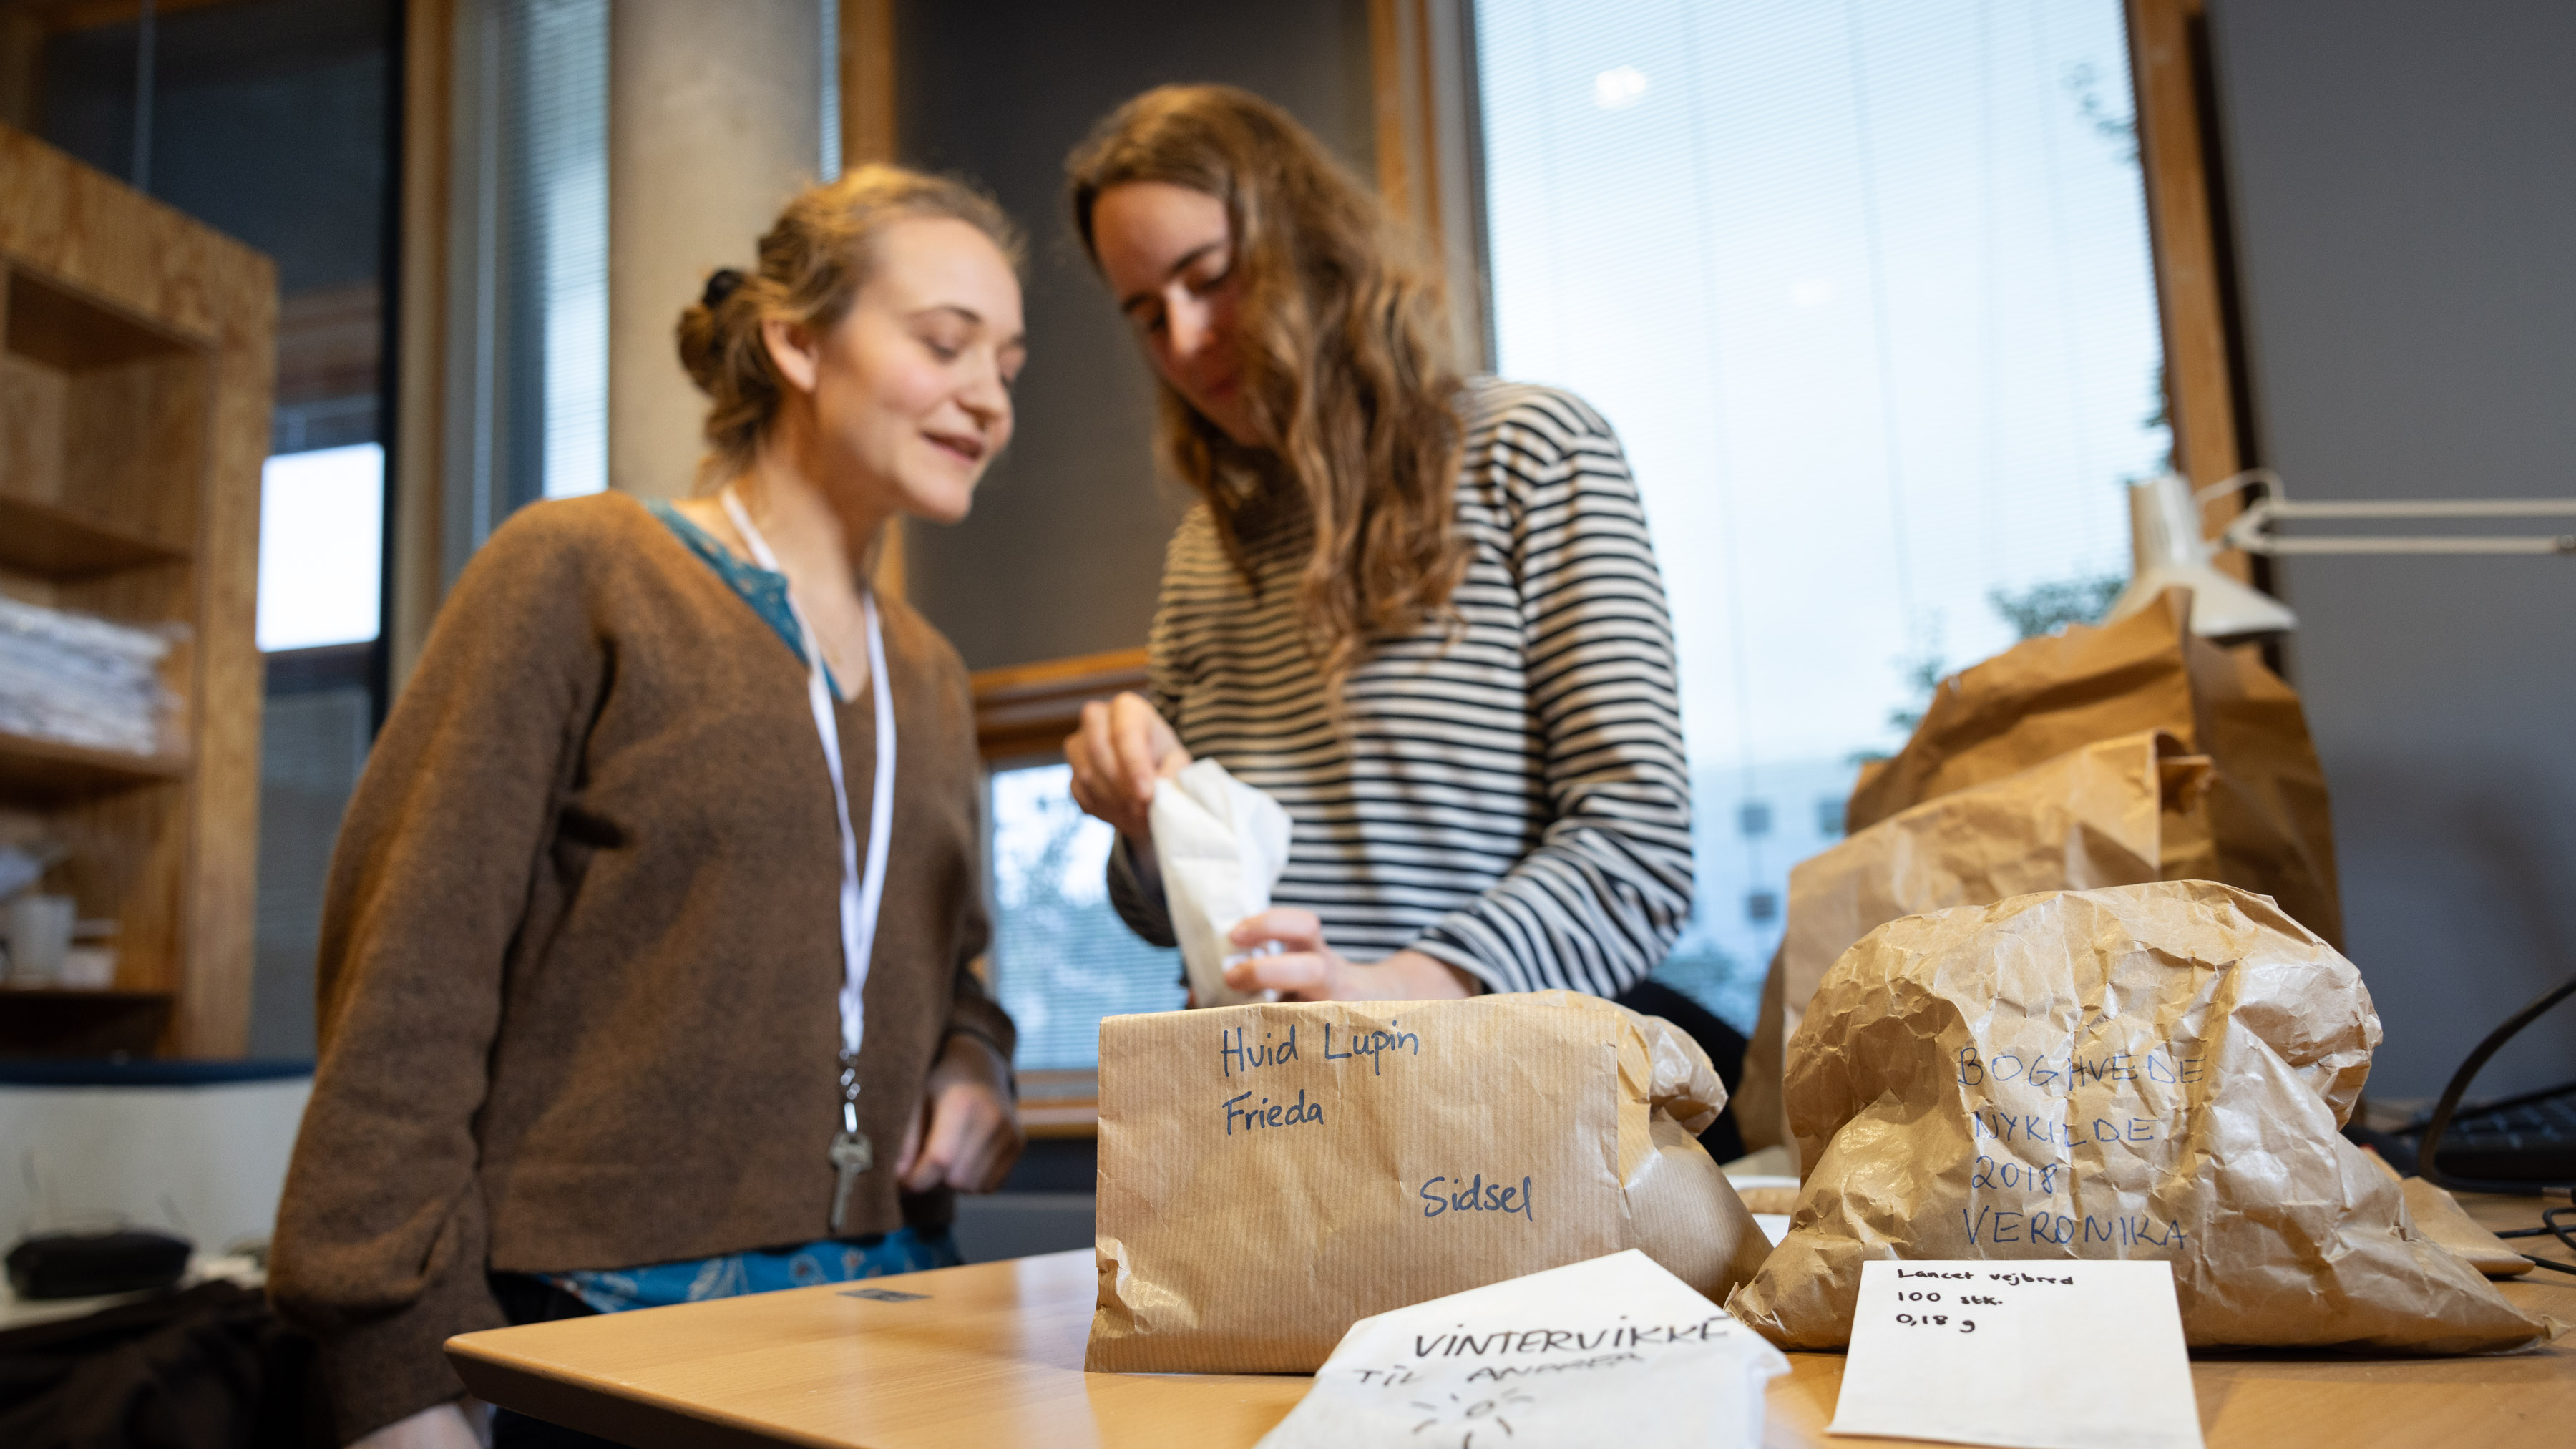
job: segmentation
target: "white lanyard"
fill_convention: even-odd
[[[831,779],[839,834],[841,863],[840,918],[845,977],[839,1000],[843,1045],[844,1133],[855,1134],[856,1061],[864,1033],[863,990],[869,971],[885,879],[895,789],[896,727],[881,631],[871,589],[861,589],[875,721],[875,770],[864,877],[859,873],[835,713],[818,636],[791,594],[787,603],[798,627],[809,665],[808,698]],[[729,486],[720,496],[729,517],[762,568],[783,574],[775,555]]]

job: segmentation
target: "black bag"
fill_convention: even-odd
[[[276,1318],[259,1291],[217,1280],[175,1294],[0,1333],[0,1443],[15,1449],[303,1449],[335,1449],[337,1442],[320,1396],[312,1392],[314,1343]]]

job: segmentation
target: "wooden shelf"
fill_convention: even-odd
[[[167,545],[63,507],[0,495],[0,565],[59,579],[76,578],[133,567],[184,561],[189,551]]]
[[[0,798],[54,802],[97,795],[185,777],[190,767],[186,757],[166,755],[146,756],[101,749],[0,731]]]
[[[18,270],[8,278],[6,349],[63,370],[82,370],[192,351],[190,344],[135,318],[124,309],[95,300],[74,288]]]
[[[165,991],[46,987],[17,987],[0,984],[0,1006],[22,1003],[37,1006],[145,1006],[171,1001],[173,993]]]
[[[175,994],[165,991],[0,988],[0,1053],[53,1056],[150,1055],[176,1003]]]

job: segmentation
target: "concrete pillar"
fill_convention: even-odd
[[[824,36],[823,0],[618,0],[610,7],[609,206],[609,478],[612,486],[642,497],[673,498],[690,492],[701,453],[704,401],[678,363],[674,337],[676,320],[715,266],[751,266],[756,241],[794,190],[816,179],[822,157]]]

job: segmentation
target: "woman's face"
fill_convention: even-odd
[[[1105,279],[1161,377],[1206,418],[1239,444],[1261,445],[1245,391],[1235,332],[1239,292],[1229,217],[1222,200],[1203,192],[1163,182],[1128,182],[1108,188],[1093,201],[1093,241]]]
[[[976,482],[1013,433],[1011,386],[1025,359],[1020,287],[1006,258],[984,232],[961,220],[926,217],[893,222],[874,237],[873,271],[846,314],[816,345],[804,329],[781,321],[767,324],[770,353],[791,387],[810,396],[820,475],[831,487],[864,489],[862,504],[869,512],[899,512],[949,524],[967,516]]]

